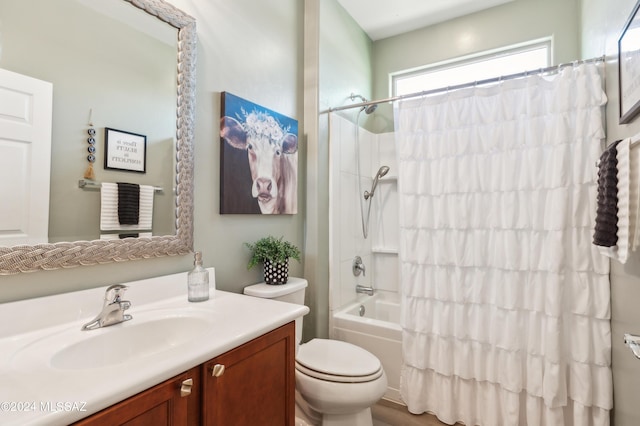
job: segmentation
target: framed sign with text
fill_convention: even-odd
[[[105,128],[105,160],[104,165],[105,169],[111,169],[129,171],[141,173],[146,173],[146,137],[147,136],[110,128]]]

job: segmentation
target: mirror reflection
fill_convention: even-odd
[[[12,216],[10,209],[25,199],[41,212],[48,206],[38,206],[33,200],[49,199],[47,241],[14,241],[0,238],[0,246],[48,242],[99,240],[101,233],[101,194],[98,184],[122,182],[152,186],[159,190],[153,190],[152,235],[175,235],[176,108],[177,98],[176,58],[177,54],[177,29],[122,0],[0,0],[0,68],[25,76],[51,83],[50,174],[43,173],[28,184],[20,184],[24,168],[4,164],[0,194],[16,203],[3,203],[0,213],[0,229],[8,229],[1,221],[19,221],[25,218]],[[146,166],[144,171],[105,168],[105,128],[146,136]],[[95,155],[93,166],[97,186],[78,187],[89,164],[87,157],[91,154]],[[90,152],[90,145],[87,141],[89,128],[95,128],[95,153]],[[0,149],[12,149],[6,141],[12,138],[0,133]],[[0,152],[7,163],[17,155]],[[46,154],[47,149],[34,147],[34,154]],[[110,152],[116,145],[110,141]],[[17,157],[23,162],[23,152]]]

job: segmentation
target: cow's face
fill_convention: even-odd
[[[232,117],[222,117],[221,122],[221,135],[227,143],[238,149],[246,149],[252,178],[252,196],[257,199],[262,213],[270,214],[277,213],[278,203],[278,198],[283,185],[282,180],[283,155],[295,153],[297,149],[297,136],[289,133],[285,133],[275,119],[268,114],[254,112],[246,115],[246,122],[242,124]]]

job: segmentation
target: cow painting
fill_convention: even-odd
[[[282,125],[282,117],[275,113],[250,103],[227,93],[223,93],[223,115],[220,120],[221,151],[222,155],[221,180],[221,213],[297,214],[297,162],[298,138],[289,125]],[[232,115],[229,107],[230,96],[241,101],[241,107]]]

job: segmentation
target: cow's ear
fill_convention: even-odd
[[[283,146],[283,152],[287,154],[292,154],[297,152],[298,146],[298,139],[296,135],[289,133],[287,133],[284,138],[283,141],[282,148]]]
[[[220,136],[230,145],[235,148],[243,150],[247,149],[246,133],[240,123],[232,117],[225,116],[220,119]]]

